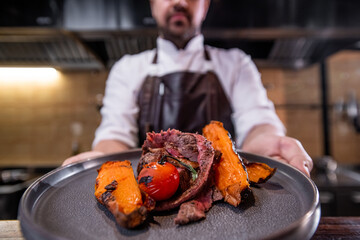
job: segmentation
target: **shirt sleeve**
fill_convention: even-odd
[[[285,128],[275,112],[274,105],[271,100],[268,99],[266,91],[262,83],[260,74],[251,58],[240,50],[236,50],[237,56],[237,63],[239,63],[235,68],[233,73],[234,79],[229,90],[233,111],[232,119],[235,126],[236,136],[236,147],[240,148],[244,141],[247,135],[253,127],[263,124],[271,124],[281,131],[285,133]]]
[[[114,64],[109,74],[109,76],[106,82],[105,93],[103,101],[103,106],[101,109],[102,120],[95,133],[95,138],[93,142],[93,147],[102,140],[117,140],[131,147],[136,147],[138,142],[137,134],[138,130],[136,121],[139,110],[136,101],[136,92],[133,86],[134,76],[131,76],[131,70],[129,71],[130,60],[129,56],[125,56]]]

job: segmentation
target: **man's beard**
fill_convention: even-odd
[[[183,41],[187,41],[194,37],[198,32],[198,31],[196,28],[192,27],[185,29],[182,31],[174,31],[170,29],[172,28],[166,27],[159,27],[159,31],[163,38],[170,40]]]
[[[190,13],[185,9],[181,7],[178,7],[168,14],[166,18],[166,22],[165,26],[159,26],[159,32],[162,37],[171,41],[179,43],[186,43],[197,34],[200,30],[191,24],[192,22],[192,17]],[[186,19],[186,21],[173,21],[171,20],[174,15],[179,13],[180,14],[182,13]]]

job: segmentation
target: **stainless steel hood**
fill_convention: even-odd
[[[237,47],[243,50],[252,56],[258,66],[265,67],[277,67],[299,69],[323,61],[329,56],[340,50],[347,49],[360,50],[358,44],[360,40],[360,28],[327,28],[317,29],[295,28],[249,28],[251,29],[227,30],[214,30],[204,31],[208,44],[228,48]]]
[[[71,32],[53,29],[21,28],[2,28],[0,31],[0,66],[50,66],[62,69],[99,69],[104,68],[103,62],[97,57],[96,53],[89,48]]]
[[[57,0],[41,1],[43,12],[39,8],[28,4],[24,9],[25,0],[15,0],[10,3],[3,3],[9,1],[0,1],[0,66],[9,65],[48,65],[63,69],[109,69],[113,63],[125,54],[131,54],[155,47],[155,42],[157,31],[149,9],[148,0]],[[360,15],[358,11],[360,7],[360,1],[351,0],[212,0],[208,15],[203,27],[206,43],[215,46],[226,48],[237,47],[250,54],[258,65],[262,67],[273,67],[302,68],[323,60],[330,55],[342,49],[359,49],[357,44],[360,40]]]

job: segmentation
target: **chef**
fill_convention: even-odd
[[[82,153],[65,160],[63,165],[108,153],[118,152],[141,146],[148,131],[157,131],[174,128],[184,131],[201,133],[201,129],[212,120],[217,120],[223,122],[225,127],[231,134],[236,143],[237,147],[244,151],[271,157],[292,165],[308,175],[312,168],[312,161],[298,140],[285,136],[285,129],[275,112],[273,104],[268,98],[261,81],[260,75],[250,57],[238,49],[231,49],[227,50],[204,45],[204,38],[201,32],[201,26],[206,16],[211,0],[149,0],[153,16],[157,23],[159,34],[155,49],[145,51],[135,55],[126,55],[113,65],[107,81],[102,111],[102,121],[95,134],[93,145],[93,151]]]

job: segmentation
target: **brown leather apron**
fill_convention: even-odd
[[[146,132],[153,131],[157,132],[171,128],[174,128],[185,132],[202,133],[202,128],[212,120],[217,120],[223,122],[224,126],[234,138],[234,128],[231,119],[232,110],[230,104],[218,78],[214,72],[208,71],[205,73],[200,73],[184,71],[185,72],[176,72],[160,76],[147,76],[140,90],[138,98],[138,104],[140,109],[138,121],[139,131],[139,147],[146,138]],[[204,54],[206,61],[210,61],[210,57],[206,48]],[[157,54],[154,55],[153,64],[157,64]]]

